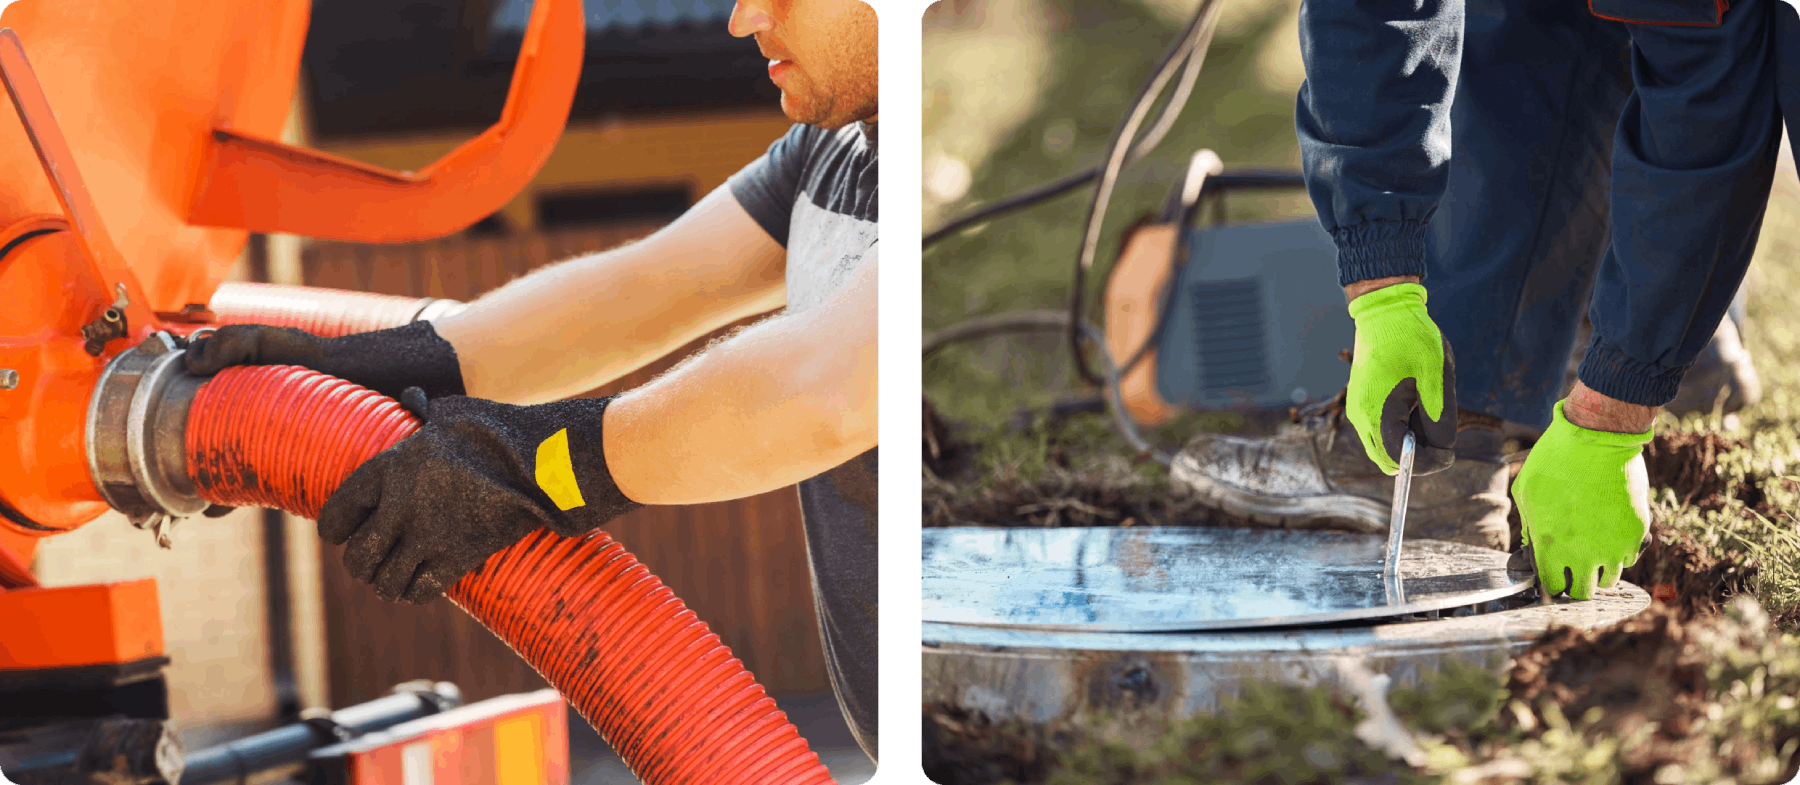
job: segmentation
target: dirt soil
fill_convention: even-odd
[[[1694,644],[1697,633],[1722,625],[1724,601],[1743,591],[1755,568],[1717,557],[1691,535],[1657,523],[1652,526],[1652,541],[1624,578],[1649,590],[1657,601],[1650,610],[1611,629],[1587,633],[1565,628],[1549,632],[1518,658],[1505,687],[1510,697],[1533,707],[1552,700],[1570,720],[1599,707],[1608,732],[1624,735],[1654,722],[1655,743],[1636,747],[1621,771],[1626,783],[1645,782],[1663,764],[1701,760],[1721,753],[1713,736],[1698,732],[1708,711],[1707,652]],[[1002,478],[979,487],[927,483],[925,525],[1070,526],[1103,525],[1246,525],[1179,496],[1124,464],[1072,468],[1050,461],[1037,479]],[[1014,728],[1001,728],[955,707],[924,706],[927,775],[941,783],[1044,782],[1058,767],[1058,756],[1080,733],[1069,730],[1056,739]],[[1704,509],[1720,509],[1728,492],[1754,509],[1764,502],[1753,480],[1733,489],[1717,469],[1719,456],[1744,444],[1709,432],[1660,433],[1644,452],[1652,487],[1672,489],[1682,503]],[[935,440],[939,477],[967,473],[976,459],[970,446],[955,439],[954,429],[935,419],[927,404],[928,440]],[[1515,731],[1533,718],[1502,714],[1501,727]],[[927,443],[928,465],[934,449]]]
[[[1753,569],[1715,557],[1689,534],[1673,530],[1657,522],[1652,524],[1652,538],[1636,565],[1626,569],[1621,577],[1648,590],[1657,601],[1677,606],[1684,618],[1718,611],[1724,600],[1742,590]],[[1718,455],[1744,445],[1739,441],[1724,438],[1714,432],[1659,433],[1644,452],[1651,488],[1671,488],[1682,503],[1704,509],[1721,508],[1728,483],[1717,470]],[[1753,507],[1761,502],[1761,493],[1752,484],[1740,490],[1740,497]]]
[[[1677,605],[1659,605],[1610,629],[1583,632],[1565,628],[1550,631],[1517,658],[1506,684],[1508,697],[1537,711],[1499,714],[1502,729],[1530,731],[1543,717],[1542,708],[1553,703],[1567,719],[1590,716],[1596,721],[1585,732],[1603,737],[1624,738],[1637,733],[1650,733],[1650,741],[1621,747],[1620,776],[1623,783],[1653,783],[1658,769],[1671,764],[1687,767],[1703,762],[1728,772],[1752,772],[1772,752],[1800,740],[1800,728],[1777,729],[1766,745],[1720,744],[1719,728],[1707,729],[1709,720],[1720,720],[1720,693],[1740,688],[1741,674],[1719,667],[1722,651],[1758,651],[1771,641],[1770,619],[1751,603],[1744,603],[1752,611],[1735,619],[1720,613],[1692,615]],[[1789,750],[1784,772],[1772,782],[1789,782],[1799,762]],[[1757,667],[1757,674],[1769,673],[1766,665]]]
[[[1042,783],[1048,777],[1057,760],[1056,750],[1067,748],[1073,737],[1052,738],[1020,728],[997,727],[983,714],[940,704],[927,704],[924,708],[922,743],[925,774],[932,781],[945,784],[1014,782],[1021,783]]]
[[[1716,615],[1683,622],[1684,612],[1673,606],[1659,605],[1608,630],[1580,631],[1569,628],[1553,629],[1518,657],[1506,685],[1510,696],[1533,707],[1545,698],[1557,702],[1566,717],[1579,718],[1595,707],[1606,709],[1604,723],[1616,735],[1624,724],[1657,723],[1656,761],[1642,760],[1643,768],[1653,770],[1657,763],[1689,760],[1704,751],[1692,747],[1707,740],[1692,734],[1697,720],[1704,718],[1708,701],[1706,695],[1705,652],[1692,643],[1693,629],[1717,621]],[[1520,721],[1514,717],[1508,721],[1516,727]]]

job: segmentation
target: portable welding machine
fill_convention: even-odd
[[[1199,150],[1157,216],[1141,221],[1128,235],[1104,289],[1104,346],[1115,363],[1120,403],[1133,420],[1148,425],[1160,423],[1179,410],[1256,412],[1285,410],[1336,396],[1348,381],[1349,366],[1343,355],[1353,344],[1354,328],[1336,280],[1335,245],[1313,218],[1250,224],[1224,224],[1225,200],[1236,192],[1304,187],[1299,173],[1274,170],[1226,170],[1212,150]]]

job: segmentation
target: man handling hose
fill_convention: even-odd
[[[1297,124],[1309,190],[1321,221],[1338,246],[1339,275],[1357,330],[1344,414],[1354,434],[1320,422],[1311,433],[1226,449],[1223,440],[1185,458],[1188,469],[1251,500],[1274,499],[1323,519],[1337,496],[1369,497],[1381,474],[1394,475],[1401,439],[1409,428],[1419,439],[1418,472],[1442,472],[1415,483],[1408,534],[1508,548],[1506,470],[1499,456],[1503,420],[1547,427],[1510,488],[1544,591],[1586,600],[1635,562],[1648,531],[1648,483],[1641,454],[1654,420],[1726,313],[1751,258],[1772,180],[1781,131],[1776,104],[1769,0],[1591,0],[1435,0],[1349,4],[1308,1],[1302,7],[1300,35],[1309,80],[1298,95]],[[1584,307],[1595,328],[1573,390],[1560,401],[1562,378]],[[1298,493],[1246,470],[1279,464],[1313,481]]]
[[[544,268],[491,292],[451,315],[394,329],[329,339],[286,328],[231,325],[193,343],[186,358],[190,372],[208,375],[235,364],[296,364],[340,377],[400,399],[423,419],[423,430],[363,464],[325,503],[317,525],[324,540],[344,545],[348,571],[389,600],[428,603],[494,554],[541,527],[575,537],[641,505],[694,504],[746,497],[797,483],[829,672],[847,721],[865,752],[876,757],[877,621],[877,27],[875,11],[858,0],[739,0],[729,23],[734,36],[755,36],[793,126],[770,150],[665,228],[639,243]],[[612,397],[560,400],[610,382],[733,321],[786,306],[784,311],[714,343],[648,384]]]

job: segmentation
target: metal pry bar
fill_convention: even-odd
[[[1395,482],[1387,552],[1383,566],[1383,578],[1399,578],[1399,563],[1404,534],[1404,527],[1416,454],[1416,439],[1410,428],[1403,437],[1398,471]]]

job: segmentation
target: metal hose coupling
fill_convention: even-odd
[[[206,379],[188,374],[183,363],[186,342],[160,330],[115,357],[105,368],[91,398],[87,415],[85,444],[90,473],[101,494],[111,507],[123,513],[138,528],[154,531],[159,546],[169,549],[171,528],[180,519],[206,510],[210,503],[199,497],[187,468],[184,440],[189,410],[195,394]]]

